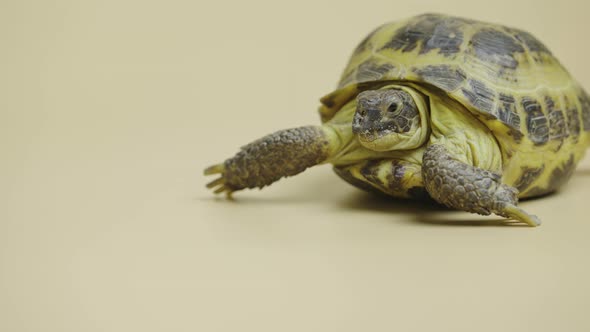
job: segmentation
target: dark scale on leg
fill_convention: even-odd
[[[470,42],[473,54],[480,60],[498,65],[502,67],[514,69],[518,66],[518,62],[515,57],[515,53],[523,53],[525,50],[521,44],[513,37],[499,29],[487,28],[482,29],[473,36]]]
[[[545,166],[542,166],[537,168],[529,167],[521,167],[521,174],[519,178],[515,181],[515,186],[518,190],[522,192],[529,188],[530,185],[537,180],[544,170]]]
[[[463,85],[466,78],[466,74],[462,70],[450,65],[431,65],[421,68],[415,68],[414,72],[421,77],[424,81],[437,87],[447,92],[453,92]]]
[[[536,145],[540,145],[544,144],[548,141],[549,137],[549,132],[548,121],[542,110],[541,105],[535,100],[529,97],[524,97],[522,100],[522,105],[525,111],[527,128],[528,132],[528,136]]]
[[[493,112],[495,104],[496,98],[496,94],[494,90],[488,87],[483,82],[474,79],[470,79],[468,86],[461,89],[463,93],[471,104],[474,107],[480,110],[489,114]]]
[[[444,146],[436,144],[428,147],[424,155],[422,169],[424,183],[427,190],[433,199],[452,208],[484,215],[494,214],[522,221],[531,226],[540,225],[539,219],[516,206],[518,201],[518,190],[514,188],[501,183],[500,175],[461,162],[451,156]]]

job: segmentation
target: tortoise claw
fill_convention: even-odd
[[[220,177],[212,181],[207,184],[206,185],[207,188],[211,189],[219,185],[224,185],[225,183],[225,179],[222,177]]]
[[[217,164],[206,168],[204,171],[204,175],[210,175],[219,174],[223,174],[223,173],[225,170],[224,164]]]
[[[213,194],[218,194],[225,193],[227,199],[232,199],[232,193],[235,191],[227,185],[226,180],[224,176],[225,168],[223,164],[216,164],[205,169],[204,172],[205,175],[211,175],[220,174],[221,176],[206,184],[206,188],[213,190]]]
[[[227,199],[233,199],[232,194],[234,191],[234,190],[224,185],[221,185],[221,186],[217,188],[214,190],[214,194],[218,194],[225,193]]]
[[[224,192],[228,190],[228,188],[223,185],[214,190],[214,194],[219,194]]]

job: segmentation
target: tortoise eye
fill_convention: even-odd
[[[387,112],[392,113],[398,110],[399,104],[396,102],[394,102],[390,104],[387,110]]]

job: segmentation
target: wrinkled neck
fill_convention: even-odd
[[[352,101],[347,104],[328,122],[323,125],[322,129],[329,142],[329,158],[324,162],[335,164],[348,164],[353,163],[369,156],[370,151],[362,146],[352,131],[351,121],[356,107],[356,101]]]
[[[357,106],[356,100],[352,100],[341,108],[335,115],[335,116],[323,125],[322,129],[329,142],[330,150],[329,156],[324,163],[331,163],[335,165],[347,165],[370,159],[393,158],[401,159],[411,161],[415,163],[421,163],[421,154],[418,150],[375,151],[361,145],[357,137],[352,131],[351,123]]]

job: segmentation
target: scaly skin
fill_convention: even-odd
[[[329,155],[329,142],[323,130],[317,126],[306,126],[279,131],[245,145],[234,157],[227,159],[224,163],[211,166],[205,170],[205,175],[218,174],[222,176],[206,185],[210,188],[219,187],[215,189],[215,193],[225,192],[229,195],[235,191],[247,188],[261,188],[274,182],[281,178],[295,175],[327,159]]]
[[[422,174],[425,188],[433,199],[452,208],[483,215],[488,215],[492,213],[524,222],[531,226],[538,226],[542,222],[535,216],[527,213],[516,206],[518,202],[518,190],[502,183],[500,175],[464,163],[454,158],[442,144],[429,145],[424,155],[422,169]]]

